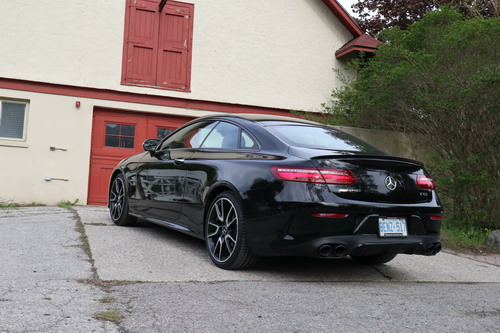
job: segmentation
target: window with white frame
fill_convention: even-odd
[[[25,122],[27,114],[27,103],[23,102],[4,100],[0,99],[0,139],[18,139],[22,140],[25,139]]]

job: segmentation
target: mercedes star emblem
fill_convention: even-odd
[[[394,177],[390,176],[387,176],[385,179],[385,184],[387,188],[391,191],[395,190],[397,186],[397,183]]]

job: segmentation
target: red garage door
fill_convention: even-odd
[[[156,116],[137,113],[121,112],[115,112],[107,110],[95,110],[93,117],[93,121],[88,199],[88,205],[106,205],[109,180],[112,171],[119,161],[125,158],[143,151],[142,146],[142,142],[149,138],[160,138],[166,135],[179,126],[190,120],[190,118],[167,116]]]

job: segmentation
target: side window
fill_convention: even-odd
[[[239,137],[241,129],[237,126],[224,122],[220,122],[216,128],[212,131],[203,144],[200,148],[214,148],[233,149],[237,149],[239,146]]]
[[[0,100],[0,138],[12,139],[25,140],[25,124],[27,108],[28,103]]]
[[[257,143],[249,136],[246,132],[242,131],[241,136],[241,148],[246,149],[257,149],[258,147]]]
[[[255,141],[245,132],[239,127],[235,125],[228,123],[224,122],[220,122],[204,141],[201,147],[202,148],[229,149],[253,149],[257,147]]]
[[[201,121],[193,124],[182,129],[170,137],[162,143],[160,150],[170,149],[189,148],[198,148],[207,136],[217,124],[217,122],[210,121],[210,122],[205,121]]]

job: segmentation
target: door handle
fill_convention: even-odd
[[[177,165],[182,165],[185,161],[185,159],[183,158],[178,158],[174,160],[174,164]]]

